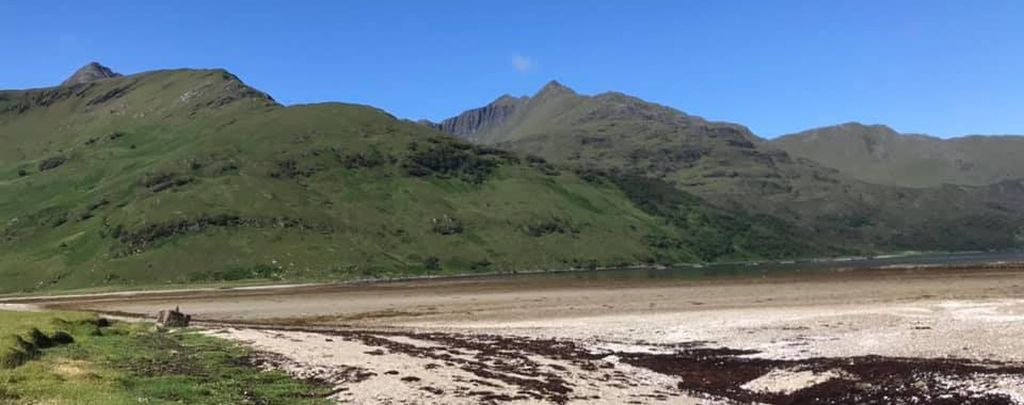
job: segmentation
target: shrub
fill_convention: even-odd
[[[437,271],[441,269],[440,258],[433,256],[427,258],[424,262],[424,268],[430,271]]]

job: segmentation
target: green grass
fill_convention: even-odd
[[[45,329],[64,328],[74,333],[75,343],[42,350],[38,357],[13,369],[0,369],[0,404],[106,404],[171,403],[210,404],[240,403],[309,404],[328,403],[321,399],[328,389],[292,379],[280,372],[259,370],[246,362],[249,351],[233,343],[187,331],[164,332],[154,330],[149,325],[116,323],[97,332],[95,328],[81,326],[97,319],[91,314],[60,312],[27,313],[0,311],[0,333],[6,334],[34,328]]]

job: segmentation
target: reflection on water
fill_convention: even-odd
[[[791,277],[802,274],[810,276],[825,274],[854,269],[878,268],[894,266],[898,267],[929,266],[956,266],[977,265],[1004,262],[1024,262],[1024,252],[991,252],[868,258],[858,258],[827,260],[809,260],[774,262],[758,262],[708,265],[701,267],[688,267],[608,270],[553,273],[539,273],[508,276],[519,280],[525,278],[549,282],[585,282],[667,281],[703,280],[737,278]]]

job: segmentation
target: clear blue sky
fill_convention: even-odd
[[[1024,133],[1024,1],[862,0],[752,1],[405,1],[252,1],[0,1],[0,89],[53,85],[88,61],[97,60],[123,73],[174,67],[224,67],[286,104],[326,101],[369,103],[406,118],[440,119],[487,102],[504,93],[531,94],[552,78],[587,94],[615,89],[713,119],[742,123],[766,137],[847,121],[889,124],[898,130],[946,136],[974,133]]]

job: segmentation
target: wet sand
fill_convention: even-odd
[[[380,327],[468,325],[499,325],[523,321],[550,319],[567,319],[603,315],[657,314],[732,309],[754,309],[766,307],[828,307],[849,305],[910,303],[931,300],[1024,298],[1024,264],[981,267],[932,269],[873,269],[758,277],[717,278],[697,280],[649,278],[590,278],[585,274],[548,277],[541,275],[379,283],[293,286],[279,289],[272,288],[128,293],[0,300],[15,303],[40,303],[50,307],[118,312],[152,317],[157,311],[177,304],[200,320],[287,324]]]
[[[339,402],[368,403],[838,403],[881,401],[887,403],[1024,403],[1024,279],[1024,264],[942,269],[880,269],[764,277],[690,280],[590,278],[583,276],[491,278],[356,285],[304,286],[280,289],[202,291],[35,300],[35,305],[143,316],[177,305],[191,314],[211,333],[248,343],[262,352],[259,363],[332,384]]]

